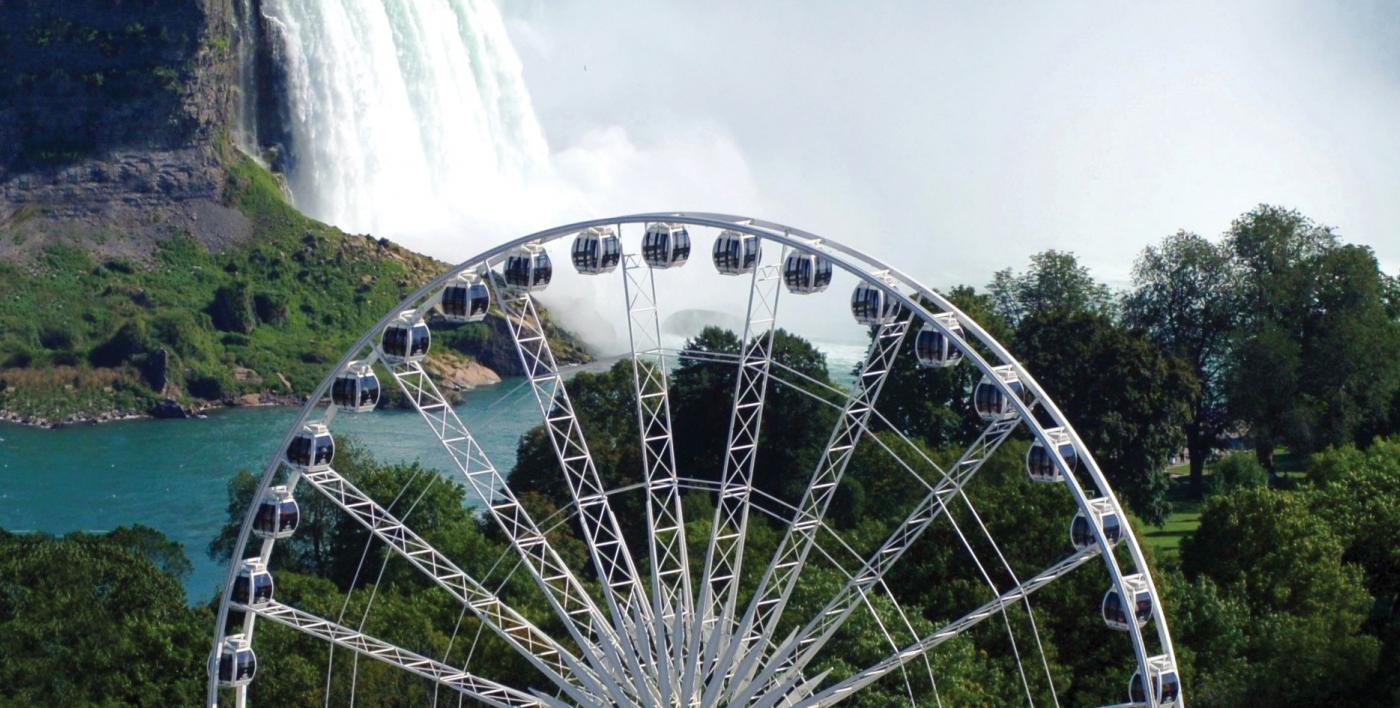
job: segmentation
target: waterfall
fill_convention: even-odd
[[[257,21],[278,62],[283,142],[278,163],[285,170],[295,203],[308,214],[346,230],[422,242],[511,207],[524,192],[523,187],[548,170],[549,150],[523,81],[521,63],[509,39],[500,13],[491,0],[260,0]]]

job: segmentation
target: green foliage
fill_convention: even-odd
[[[1190,418],[1189,404],[1197,390],[1193,376],[1180,359],[1167,357],[1143,337],[1120,327],[1103,315],[1084,312],[1065,314],[1038,314],[1025,319],[1015,335],[1015,351],[1080,434],[1114,489],[1127,498],[1135,511],[1154,523],[1160,523],[1169,509],[1166,497],[1165,465],[1169,457],[1180,448],[1182,427]]]
[[[973,367],[962,365],[944,369],[927,369],[919,366],[915,350],[915,337],[906,336],[877,403],[877,409],[890,425],[907,435],[921,439],[932,447],[940,447],[972,439],[981,429],[980,419],[971,413],[971,392],[981,375]],[[980,324],[999,341],[1007,341],[1012,337],[1008,325],[993,311],[991,299],[969,287],[957,287],[945,295],[952,303]],[[877,428],[884,428],[883,421],[872,421]]]
[[[253,309],[252,288],[245,282],[235,282],[218,288],[215,292],[213,300],[209,307],[209,312],[215,327],[223,331],[250,334],[257,324]]]
[[[109,262],[100,266],[75,249],[51,249],[37,272],[13,268],[5,272],[7,297],[0,301],[0,365],[29,371],[0,371],[10,384],[0,395],[0,409],[51,418],[115,408],[145,410],[163,394],[140,382],[149,356],[163,347],[180,359],[167,374],[177,393],[213,401],[278,386],[278,373],[289,379],[296,393],[307,393],[325,373],[325,363],[371,325],[409,289],[430,276],[436,264],[385,242],[349,236],[306,218],[287,205],[271,176],[249,159],[229,169],[228,198],[252,220],[258,240],[214,254],[189,237],[173,238],[161,244],[149,263]],[[131,386],[101,385],[72,392],[27,374],[66,365],[77,367],[76,379],[97,381],[117,377]],[[262,381],[235,382],[233,367],[252,369]],[[85,373],[113,369],[111,376]]]
[[[188,562],[173,544],[149,529],[134,527],[103,535],[75,534],[64,539],[0,533],[0,657],[0,702],[18,705],[178,705],[203,692],[211,617],[206,610],[187,608],[179,582],[148,559],[152,558],[174,570],[188,569]]]
[[[1220,667],[1198,663],[1195,670],[1208,675],[1217,668],[1228,671],[1228,679],[1207,679],[1207,684],[1220,687],[1223,705],[1236,705],[1247,698],[1250,702],[1308,704],[1351,703],[1372,693],[1380,646],[1376,638],[1361,631],[1373,600],[1363,585],[1360,568],[1343,562],[1343,543],[1321,516],[1313,514],[1304,495],[1249,488],[1208,500],[1197,533],[1182,544],[1183,568],[1190,579],[1205,578],[1247,608],[1249,622],[1240,624],[1241,639],[1234,629],[1217,637],[1200,636],[1197,651],[1229,653],[1216,642],[1233,645],[1245,661],[1227,661]],[[1231,695],[1227,686],[1243,679],[1243,691]]]
[[[1272,451],[1280,443],[1302,453],[1373,436],[1400,423],[1389,418],[1389,407],[1400,387],[1400,360],[1393,354],[1400,346],[1400,325],[1386,300],[1393,286],[1368,248],[1339,244],[1330,230],[1293,211],[1263,205],[1235,221],[1225,239],[1240,283],[1241,307],[1229,377],[1230,409],[1246,425],[1264,465],[1273,470]]]
[[[1268,473],[1253,456],[1240,453],[1227,455],[1214,464],[1210,485],[1211,495],[1227,494],[1238,489],[1265,487],[1268,483]]]
[[[1107,315],[1113,312],[1115,305],[1112,295],[1108,288],[1094,279],[1086,267],[1080,264],[1072,252],[1048,250],[1032,256],[1030,264],[1025,272],[1016,274],[1010,268],[997,272],[988,290],[995,312],[1014,327],[1018,327],[1024,319],[1052,312],[1070,313],[1083,312]]]
[[[1191,419],[1184,425],[1194,494],[1202,493],[1204,464],[1212,449],[1220,445],[1231,421],[1226,405],[1225,371],[1228,364],[1230,337],[1240,317],[1237,286],[1227,250],[1197,235],[1181,231],[1144,250],[1133,267],[1133,287],[1123,300],[1124,324],[1145,333],[1156,346],[1187,363],[1194,375],[1199,388],[1191,403]]]

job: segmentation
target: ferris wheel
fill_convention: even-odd
[[[1107,571],[1091,603],[1107,628],[1119,631],[1126,705],[1184,706],[1175,656],[1160,598],[1127,517],[1090,451],[1035,378],[983,329],[940,294],[871,256],[809,232],[752,218],[706,213],[645,213],[580,222],[531,234],[468,259],[407,297],[356,342],[314,392],[266,467],[241,528],[225,583],[209,666],[208,703],[245,703],[263,664],[254,630],[271,622],[366,661],[383,662],[432,685],[434,694],[492,705],[821,706],[839,703],[877,685],[895,685],[911,704],[940,704],[938,676],[928,659],[938,648],[986,623],[1005,625],[1003,649],[1013,658],[1028,703],[1058,702],[1031,603],[1034,594],[1088,564]],[[534,671],[529,681],[503,679],[470,662],[426,655],[354,624],[282,603],[274,587],[273,547],[297,532],[306,498],[319,498],[364,529],[372,543],[446,594],[483,629],[474,641],[497,641]],[[336,470],[335,418],[375,410],[382,387],[398,389],[424,423],[423,444],[445,451],[453,466],[445,471],[480,501],[479,513],[505,542],[504,574],[476,578],[414,530],[413,510],[364,492]],[[532,514],[426,369],[434,321],[480,322],[493,307],[504,318],[570,501],[549,515]],[[572,263],[575,278],[620,278],[623,302],[607,304],[626,323],[641,482],[609,487],[600,475],[534,299],[559,276],[549,246]],[[1007,560],[968,496],[985,461],[1017,434],[1031,439],[1023,470],[1033,487],[1061,490],[1073,504],[1059,537],[1042,539],[1053,562],[1029,569]],[[969,397],[977,433],[954,462],[939,464],[917,445],[891,446],[873,430],[904,437],[878,410],[881,391],[902,355],[925,369],[972,367],[980,376]],[[869,345],[848,388],[813,379],[775,357],[775,336],[790,298],[840,297],[852,326],[869,329]],[[661,322],[669,305],[659,272],[690,265],[693,244],[712,244],[706,288],[731,290],[743,305],[738,352],[701,352],[664,344]],[[727,435],[710,471],[677,468],[669,376],[688,357],[729,369],[733,378]],[[950,528],[987,600],[927,631],[905,612],[920,597],[887,581],[932,528]],[[834,424],[796,500],[753,484],[762,446],[785,444],[763,435],[764,422],[790,413],[765,405],[777,386],[805,393],[834,411]],[[916,484],[918,498],[886,501],[908,507],[872,548],[855,548],[827,518],[843,479],[863,472],[849,464],[860,445],[878,445]],[[885,658],[841,671],[829,668],[831,642],[855,617],[864,619]],[[815,570],[840,580],[814,604],[794,602]],[[544,598],[548,617],[512,606],[510,582]],[[758,556],[749,541],[756,525],[771,529],[777,545]],[[629,497],[646,517],[621,519],[616,508]],[[565,551],[556,540],[561,527],[584,552]],[[834,281],[855,283],[849,298],[828,289]],[[1043,690],[1032,690],[1031,677],[1044,668]],[[641,536],[624,534],[627,525],[645,525]]]

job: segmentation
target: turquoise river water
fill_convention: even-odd
[[[242,468],[259,474],[299,411],[288,406],[220,410],[201,420],[137,420],[45,430],[0,423],[0,528],[11,531],[62,534],[74,531],[105,531],[120,525],[141,524],[155,528],[181,544],[194,567],[184,584],[190,602],[202,602],[211,597],[223,579],[224,567],[210,559],[205,549],[227,517],[227,482]],[[506,473],[514,466],[518,437],[540,421],[536,400],[524,379],[516,378],[468,392],[456,410],[497,468]],[[366,445],[381,462],[418,461],[431,468],[453,470],[452,463],[416,412],[376,411],[365,415],[338,414],[333,425],[337,436],[350,435]],[[863,355],[863,346],[823,346],[833,378],[849,386],[851,369]],[[598,362],[566,372],[604,369],[611,362]]]

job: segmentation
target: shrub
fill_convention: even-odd
[[[286,324],[288,316],[288,306],[286,297],[280,293],[260,292],[254,296],[253,301],[255,313],[258,321],[275,326],[281,326]]]
[[[89,360],[94,366],[107,367],[115,367],[120,366],[136,356],[150,350],[153,344],[148,329],[144,320],[137,318],[125,322],[108,341],[93,349],[89,355]]]
[[[240,282],[218,288],[208,310],[215,327],[225,332],[237,332],[246,334],[252,332],[256,323],[253,308],[253,298],[249,285]]]
[[[1252,454],[1244,453],[1236,453],[1225,456],[1216,464],[1211,479],[1209,493],[1213,495],[1224,494],[1240,489],[1266,486],[1268,481],[1267,472]]]
[[[193,359],[203,359],[213,347],[209,337],[191,312],[184,310],[168,310],[160,313],[153,322],[153,329],[156,339],[170,347],[176,354]]]

